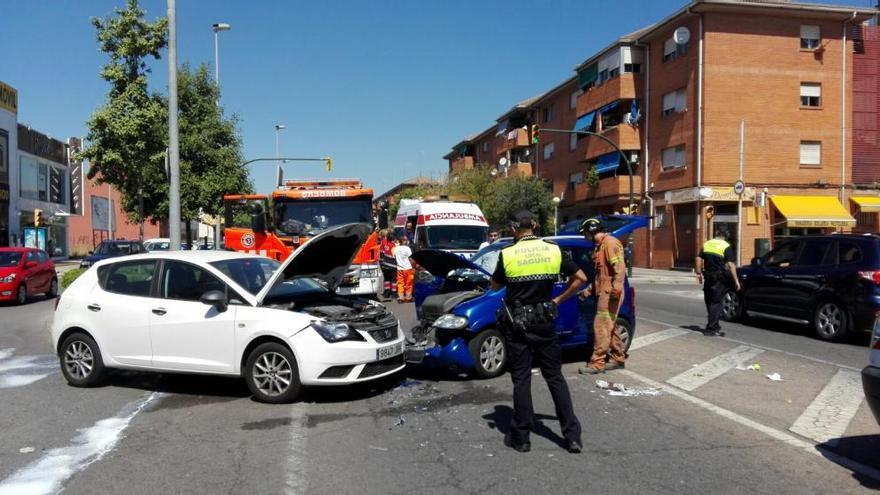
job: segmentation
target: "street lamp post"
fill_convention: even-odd
[[[282,184],[283,173],[280,156],[279,138],[279,134],[281,130],[286,129],[286,125],[282,124],[277,124],[274,126],[275,132],[275,154],[277,165],[276,176],[276,183],[279,188]]]
[[[168,116],[169,144],[168,148],[169,160],[169,228],[170,250],[175,251],[180,249],[180,207],[179,148],[178,105],[177,62],[176,0],[167,0],[168,36]]]
[[[589,131],[577,130],[553,129],[547,129],[541,128],[540,133],[558,133],[584,135],[597,137],[605,142],[615,149],[623,159],[627,167],[629,187],[629,208],[631,209],[634,204],[633,165],[628,156],[622,151],[618,145],[603,135]],[[633,240],[632,232],[628,236],[627,245],[630,256],[632,256]],[[628,268],[628,274],[632,276],[632,265],[631,258],[627,264]]]
[[[558,235],[558,205],[560,204],[561,200],[559,197],[555,196],[552,199],[554,207],[554,235]]]
[[[231,29],[230,23],[216,23],[211,27],[214,33],[215,51],[215,82],[217,86],[217,102],[218,108],[220,101],[220,77],[219,54],[219,33],[223,31],[227,31]],[[215,215],[214,228],[214,250],[220,250],[221,236],[221,216],[219,212]]]

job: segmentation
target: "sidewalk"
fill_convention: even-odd
[[[80,260],[66,260],[64,261],[59,261],[55,263],[56,272],[60,275],[62,275],[66,272],[79,267]]]
[[[688,272],[675,270],[653,269],[633,267],[633,274],[629,279],[631,283],[668,284],[677,284],[698,286],[693,272]]]

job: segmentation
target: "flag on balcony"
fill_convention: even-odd
[[[624,118],[624,122],[629,125],[633,126],[637,126],[641,119],[641,115],[639,111],[638,103],[638,99],[633,99],[631,105],[630,111]]]

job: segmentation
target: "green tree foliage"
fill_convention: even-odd
[[[200,209],[213,216],[223,211],[223,194],[248,194],[253,192],[253,187],[249,180],[247,167],[242,167],[241,142],[236,116],[224,117],[222,109],[217,103],[219,90],[211,76],[208,66],[203,64],[194,70],[186,63],[178,71],[178,92],[180,117],[181,218],[185,219],[196,219]]]
[[[62,275],[61,282],[61,288],[65,289],[69,286],[81,275],[88,270],[84,268],[76,268],[67,271]]]
[[[100,72],[100,76],[111,85],[105,104],[94,112],[88,121],[87,147],[82,153],[82,157],[90,161],[89,178],[110,184],[122,193],[122,206],[131,218],[137,218],[140,198],[143,197],[144,211],[154,215],[167,200],[167,182],[164,170],[167,112],[161,95],[149,92],[147,78],[150,71],[147,62],[151,59],[159,60],[161,49],[166,46],[167,19],[161,18],[149,23],[144,18],[145,13],[139,6],[137,0],[129,0],[125,9],[115,9],[115,15],[104,19],[92,19],[101,51],[105,52],[110,59]]]
[[[600,177],[597,169],[595,165],[593,165],[587,170],[586,183],[591,187],[598,187],[600,181]]]

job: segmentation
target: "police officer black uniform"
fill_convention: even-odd
[[[570,257],[564,255],[557,245],[540,239],[533,235],[535,220],[529,211],[521,211],[514,216],[511,223],[516,239],[515,243],[501,251],[491,282],[493,290],[507,286],[503,308],[500,312],[498,321],[505,338],[513,387],[514,414],[505,444],[521,452],[530,451],[529,436],[534,416],[530,386],[533,355],[537,358],[543,376],[551,393],[569,452],[581,453],[581,425],[574,413],[569,390],[561,369],[561,350],[555,328],[558,304],[576,293],[579,287],[586,282],[586,277]],[[559,296],[552,298],[552,288],[560,273],[569,277],[569,287]]]
[[[724,336],[720,326],[720,320],[724,295],[730,287],[730,281],[732,280],[736,290],[740,291],[740,283],[736,274],[735,257],[732,247],[728,241],[728,233],[723,230],[718,230],[713,238],[705,243],[697,259],[695,268],[698,282],[703,284],[704,300],[707,310],[707,325],[703,334],[710,336]]]

